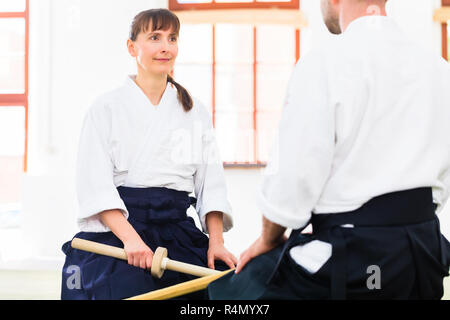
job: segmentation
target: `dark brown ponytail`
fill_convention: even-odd
[[[193,106],[193,101],[191,96],[187,90],[182,86],[175,81],[169,74],[167,77],[167,81],[171,83],[176,87],[178,94],[177,93],[178,100],[182,105],[184,110],[187,112],[191,110]]]

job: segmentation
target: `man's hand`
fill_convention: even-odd
[[[261,236],[246,250],[240,255],[239,261],[237,265],[235,273],[238,274],[250,260],[273,249],[281,243],[282,243],[287,239],[284,235],[286,228],[272,222],[268,220],[263,216],[263,228]]]

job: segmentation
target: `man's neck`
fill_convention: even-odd
[[[339,21],[342,32],[344,32],[347,28],[350,23],[359,18],[365,16],[386,16],[385,0],[381,1],[373,0],[375,1],[343,1],[340,11]]]

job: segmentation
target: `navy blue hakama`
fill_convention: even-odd
[[[431,187],[414,189],[390,193],[373,198],[358,209],[350,212],[342,213],[313,215],[311,221],[313,229],[312,234],[303,234],[298,230],[294,230],[286,243],[250,261],[239,274],[230,273],[208,285],[207,291],[210,299],[264,300],[279,299],[289,300],[368,299],[440,299],[443,294],[443,278],[449,275],[450,257],[450,242],[441,234],[438,217],[434,214],[436,206],[432,201]],[[293,260],[288,252],[290,248],[316,240],[332,243],[332,257],[315,273],[311,273]],[[379,279],[378,285],[375,278]]]
[[[189,197],[188,193],[165,188],[140,188],[118,187],[118,191],[129,212],[128,220],[145,243],[154,251],[160,246],[168,249],[168,258],[201,266],[207,267],[207,253],[209,242],[208,238],[202,231],[197,228],[193,219],[187,215],[187,209],[196,200]],[[166,270],[161,279],[154,278],[149,271],[130,265],[125,261],[72,248],[70,240],[63,245],[62,250],[66,256],[62,272],[62,278],[61,299],[123,299],[197,278],[196,277],[172,271]],[[78,232],[75,237],[123,248],[123,243],[111,232]],[[199,299],[204,298],[204,291],[186,297]],[[227,269],[223,263],[217,262],[216,269]],[[80,273],[81,279],[77,282],[75,271]]]

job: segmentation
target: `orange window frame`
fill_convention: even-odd
[[[442,56],[447,60],[449,60],[448,51],[448,24],[443,22],[441,27],[442,29],[441,35],[442,33]],[[450,0],[442,0],[442,6],[450,6]]]
[[[244,2],[240,3],[232,2],[216,2],[216,0],[213,0],[209,3],[180,3],[176,0],[169,0],[169,10],[206,10],[229,9],[252,9],[256,8],[259,9],[266,8],[289,9],[299,9],[300,0],[294,0],[279,2],[262,2],[255,0],[250,1],[252,2]]]
[[[25,11],[21,12],[0,12],[0,19],[21,18],[25,19],[25,50],[24,65],[25,63],[24,72],[25,72],[24,79],[24,93],[18,94],[0,94],[0,107],[25,107],[25,125],[24,158],[23,169],[26,173],[28,165],[27,161],[28,157],[28,113],[29,106],[28,101],[29,85],[28,87],[29,69],[29,0],[25,0]]]
[[[169,10],[198,10],[238,9],[261,8],[270,8],[299,9],[300,0],[292,0],[289,2],[258,2],[254,1],[249,3],[218,3],[212,0],[212,3],[196,4],[180,4],[175,0],[169,0]],[[258,145],[258,127],[257,116],[258,112],[257,95],[257,71],[258,67],[257,56],[257,27],[253,26],[253,113],[253,144],[254,148],[253,153],[254,162],[224,162],[224,167],[263,167],[267,164],[259,160]],[[212,120],[214,128],[216,121],[216,58],[215,50],[216,38],[215,26],[212,22]],[[295,60],[298,61],[300,57],[300,30],[296,28],[295,35]]]

